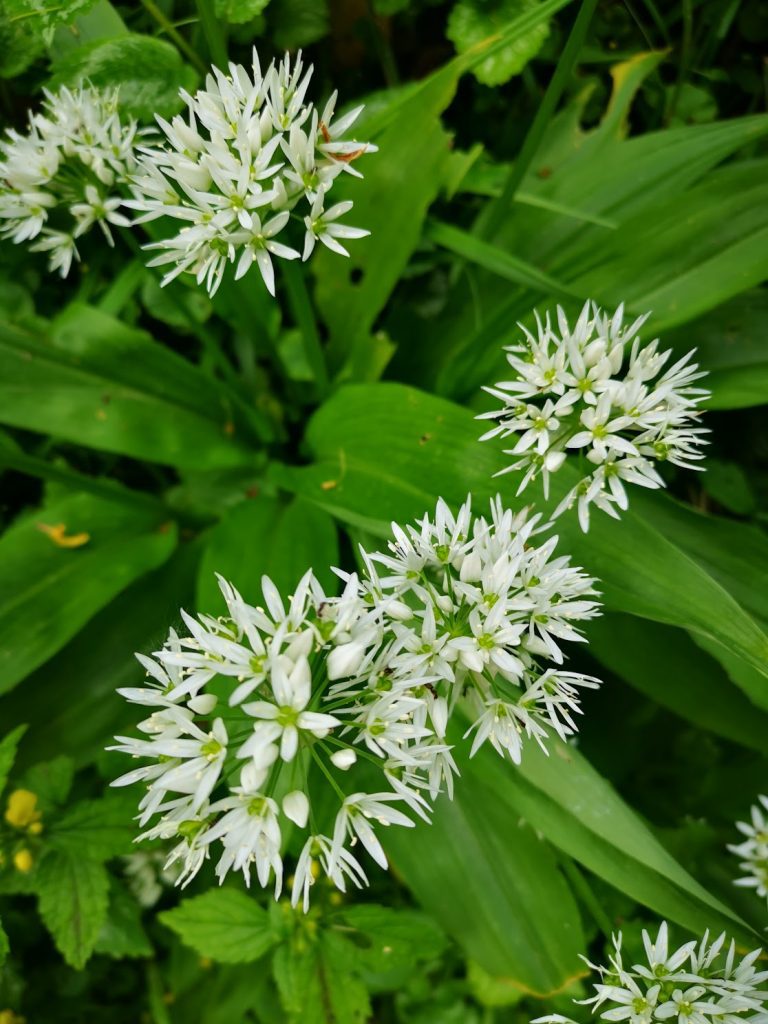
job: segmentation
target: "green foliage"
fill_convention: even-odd
[[[176,542],[175,526],[156,511],[132,508],[85,494],[74,494],[49,504],[9,529],[0,540],[0,628],[13,632],[15,645],[5,648],[0,656],[0,692],[7,690],[63,646],[93,615],[135,579],[166,561]],[[40,527],[55,528],[62,524],[64,540],[58,542]],[[79,597],[75,603],[67,598],[75,591]],[[80,543],[68,547],[67,540]]]
[[[152,121],[155,115],[170,116],[182,106],[178,94],[180,88],[194,88],[196,76],[182,61],[177,51],[167,42],[141,35],[127,34],[116,38],[90,42],[71,51],[55,63],[53,75],[47,85],[51,89],[80,84],[84,79],[101,88],[119,88],[120,111],[144,121]]]
[[[447,24],[446,33],[460,54],[478,45],[520,14],[536,8],[536,0],[459,0],[452,9]],[[545,21],[510,43],[495,54],[485,59],[474,68],[473,72],[478,81],[487,86],[501,85],[520,72],[540,50],[549,33],[549,26]]]
[[[160,920],[203,956],[209,956],[225,963],[241,963],[259,960],[274,944],[276,939],[270,924],[269,914],[248,895],[232,889],[214,889],[204,894],[184,901],[179,906],[160,915]]]
[[[549,1011],[569,1016],[585,992],[582,953],[600,961],[611,930],[622,929],[629,958],[663,916],[686,938],[723,930],[750,949],[765,929],[765,903],[733,885],[735,824],[768,786],[767,401],[768,117],[760,100],[764,72],[756,4],[600,5],[587,27],[583,6],[563,0],[389,0],[333,4],[311,0],[187,0],[114,6],[107,0],[6,0],[0,12],[0,104],[4,126],[21,129],[46,88],[80,83],[119,88],[120,110],[147,123],[180,110],[179,88],[195,90],[211,60],[250,63],[254,41],[262,62],[304,46],[315,70],[309,92],[321,103],[338,86],[340,110],[367,104],[355,133],[379,147],[349,161],[365,178],[339,175],[333,201],[354,200],[350,222],[369,231],[345,260],[319,246],[309,265],[290,264],[272,300],[253,272],[209,298],[189,280],[162,289],[138,248],[165,226],[116,229],[113,249],[93,232],[66,282],[54,279],[27,246],[0,241],[0,723],[0,1019],[172,1024],[482,1024],[519,1024]],[[163,872],[168,840],[141,845],[151,896],[133,875],[136,793],[106,787],[127,765],[103,749],[140,717],[114,691],[142,684],[134,653],[156,651],[183,609],[225,615],[216,572],[259,605],[264,573],[287,595],[311,565],[329,594],[340,588],[332,567],[355,571],[359,545],[380,547],[393,522],[414,521],[442,497],[455,507],[470,492],[478,509],[499,492],[508,506],[550,512],[577,477],[567,466],[553,476],[549,502],[533,487],[520,496],[500,443],[478,444],[484,387],[508,375],[503,348],[559,301],[570,317],[588,298],[638,314],[652,309],[649,331],[681,356],[695,346],[711,392],[704,419],[712,440],[703,475],[663,470],[669,493],[633,490],[620,523],[596,513],[586,536],[568,515],[557,520],[558,549],[597,577],[604,611],[566,667],[600,676],[604,687],[586,696],[578,744],[526,742],[519,767],[482,748],[472,760],[458,724],[448,736],[461,772],[453,799],[438,799],[432,824],[379,830],[392,871],[365,862],[372,891],[339,893],[318,877],[308,914],[290,907],[291,878],[303,837],[285,830],[286,885],[279,902],[230,878],[219,888],[210,861],[182,896]],[[303,224],[289,228],[300,250]]]
[[[232,24],[240,24],[250,21],[264,12],[270,0],[215,0],[215,11],[217,16]]]

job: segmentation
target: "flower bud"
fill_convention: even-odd
[[[283,800],[282,805],[283,813],[300,828],[304,828],[307,822],[309,813],[309,802],[305,793],[299,790],[294,790],[286,795]]]
[[[346,748],[338,750],[331,755],[330,759],[334,766],[340,770],[345,771],[349,770],[357,761],[357,756],[354,750],[350,748]]]

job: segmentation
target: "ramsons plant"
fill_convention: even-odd
[[[763,59],[746,34],[751,5],[638,6],[627,20],[596,0],[404,0],[327,6],[324,0],[174,0],[130,6],[67,0],[55,6],[8,0],[0,15],[0,462],[0,1024],[105,1020],[121,1024],[511,1024],[605,1020],[764,1024],[766,828],[768,669],[765,420],[764,300],[768,118],[757,110]],[[684,932],[679,950],[670,946],[667,919]]]
[[[519,764],[523,737],[533,738],[542,748],[552,732],[564,739],[576,731],[573,715],[580,712],[578,687],[598,685],[593,678],[562,669],[564,642],[583,640],[577,624],[595,615],[593,581],[562,557],[552,558],[558,538],[535,540],[546,527],[525,512],[515,515],[494,500],[489,519],[473,516],[469,499],[455,517],[442,501],[433,516],[405,529],[395,525],[389,553],[362,553],[363,575],[340,573],[346,583],[340,598],[327,595],[310,569],[287,602],[267,576],[262,583],[265,607],[249,606],[227,580],[219,580],[229,615],[223,618],[182,616],[190,634],[179,637],[174,629],[154,658],[139,657],[149,675],[149,688],[121,690],[129,701],[155,709],[139,727],[150,739],[119,738],[118,751],[153,761],[120,777],[115,786],[143,782],[148,789],[139,806],[142,827],[158,814],[161,820],[139,838],[176,839],[167,867],[180,860],[179,884],[189,883],[219,840],[223,848],[215,871],[221,882],[230,870],[241,871],[249,885],[252,867],[263,887],[273,878],[276,899],[283,887],[282,828],[290,822],[308,834],[297,860],[291,898],[308,910],[310,889],[321,870],[339,890],[366,882],[365,871],[346,844],[359,842],[382,868],[388,862],[374,826],[414,826],[406,811],[428,821],[433,801],[443,790],[452,795],[456,764],[446,739],[448,722],[461,702],[471,716],[472,755],[486,742]],[[372,793],[341,781],[360,756],[376,765]],[[337,797],[330,817],[329,796]]]

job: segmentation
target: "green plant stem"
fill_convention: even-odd
[[[319,392],[321,396],[327,392],[329,381],[325,358],[310,296],[307,287],[302,267],[291,261],[282,261],[282,268],[290,307],[302,336],[305,355],[313,374]]]
[[[183,53],[194,67],[203,74],[207,73],[208,68],[197,53],[153,0],[141,0],[142,5],[174,43],[179,50]]]
[[[130,489],[108,478],[97,478],[63,466],[59,466],[28,454],[2,449],[0,453],[0,469],[11,469],[43,480],[70,485],[78,489],[121,504],[138,506],[171,515],[176,515],[167,509],[162,500],[152,495]]]
[[[536,154],[565,87],[575,65],[598,0],[583,0],[566,45],[518,156],[513,165],[498,200],[494,203],[488,204],[476,221],[475,233],[483,237],[488,235],[493,224],[497,222],[498,216],[506,213]]]
[[[226,68],[228,60],[225,36],[220,21],[216,16],[212,0],[197,0],[197,7],[203,34],[205,38],[211,60],[214,65],[222,69]]]
[[[682,11],[683,29],[677,79],[672,97],[666,117],[666,124],[670,123],[677,110],[683,87],[687,78],[690,64],[693,35],[693,13],[691,0],[681,0]]]
[[[168,289],[166,293],[171,302],[182,315],[200,344],[211,365],[219,370],[222,378],[229,387],[229,396],[255,431],[256,436],[262,441],[269,441],[274,439],[273,424],[265,415],[243,399],[239,391],[240,381],[234,368],[224,354],[216,338],[205,326],[195,319],[187,306],[173,289]],[[129,229],[123,228],[120,232],[123,239],[132,252],[143,262],[142,248]],[[161,275],[156,268],[144,268],[155,274],[159,281]]]

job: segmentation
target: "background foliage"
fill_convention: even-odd
[[[733,823],[768,786],[768,537],[767,349],[768,179],[764,10],[756,0],[675,3],[545,0],[163,0],[114,5],[102,0],[5,0],[0,18],[0,105],[6,125],[20,127],[44,88],[80,81],[120,86],[122,107],[144,121],[179,110],[178,88],[195,88],[209,62],[306,47],[317,68],[314,91],[367,102],[361,134],[380,146],[354,190],[356,223],[372,231],[347,262],[321,252],[311,263],[308,293],[282,282],[276,304],[261,287],[224,286],[214,300],[178,281],[164,291],[133,249],[92,244],[79,271],[64,283],[46,274],[42,260],[7,242],[0,245],[0,735],[0,787],[36,793],[39,829],[3,823],[0,848],[0,1009],[35,1021],[272,1022],[465,1022],[527,1020],[545,1007],[569,1013],[585,971],[578,954],[597,949],[619,924],[631,949],[644,922],[664,915],[682,932],[724,928],[750,949],[768,922],[760,900],[731,886]],[[182,897],[167,888],[153,911],[137,903],[123,858],[132,851],[133,796],[106,790],[120,763],[102,748],[132,717],[114,691],[141,676],[132,652],[156,648],[181,606],[218,613],[215,569],[254,599],[262,572],[289,589],[308,565],[353,564],[355,545],[445,499],[491,496],[500,455],[477,441],[481,386],[497,379],[517,322],[559,301],[571,313],[587,299],[653,313],[653,331],[682,352],[695,345],[710,376],[712,447],[705,476],[669,476],[669,494],[637,495],[620,525],[602,517],[585,537],[567,517],[557,526],[565,548],[601,581],[606,615],[589,626],[589,648],[573,666],[604,677],[606,685],[588,698],[579,745],[557,745],[549,758],[530,748],[518,770],[485,754],[464,763],[455,801],[439,805],[434,824],[388,838],[393,870],[359,901],[324,893],[307,917],[202,878]],[[301,335],[321,339],[329,375],[307,364]]]

